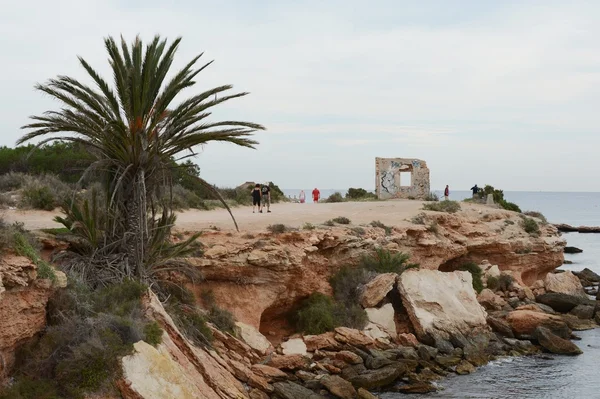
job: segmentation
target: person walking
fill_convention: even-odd
[[[446,201],[449,199],[449,193],[450,195],[449,189],[449,185],[446,185],[444,192],[444,197]]]
[[[320,198],[320,192],[316,187],[312,192],[313,202],[317,204]]]
[[[251,192],[253,204],[253,213],[255,213],[255,208],[257,208],[260,214],[261,212],[262,214],[261,201],[261,188],[260,184],[257,183]]]
[[[266,205],[267,209],[267,213],[271,213],[270,209],[271,197],[270,193],[271,189],[270,188],[269,183],[265,183],[262,187],[261,189],[262,195],[262,203],[263,209]]]
[[[301,189],[299,196],[300,203],[305,203],[305,192],[302,190]]]

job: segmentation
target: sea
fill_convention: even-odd
[[[451,376],[438,382],[440,390],[435,393],[420,395],[410,395],[414,398],[446,398],[501,399],[505,398],[528,399],[567,399],[600,398],[600,329],[575,333],[582,339],[574,342],[584,351],[582,355],[574,357],[561,356],[549,354],[516,358],[512,357],[495,360],[466,376]],[[550,223],[564,223],[576,226],[600,226],[600,193],[568,192],[514,192],[506,191],[505,200],[518,204],[523,211],[538,211],[544,214]],[[600,275],[600,234],[564,233],[563,237],[567,240],[568,245],[580,248],[584,252],[577,254],[565,254],[565,258],[574,264],[563,265],[561,269],[578,271],[587,267]],[[471,196],[470,191],[451,191],[450,199],[459,201]],[[323,199],[335,192],[346,193],[345,189],[320,189]],[[383,399],[399,399],[407,396],[399,393],[386,393],[379,396]],[[284,190],[286,195],[299,195],[299,190]],[[312,189],[305,189],[308,198]],[[441,196],[442,189],[435,192]]]

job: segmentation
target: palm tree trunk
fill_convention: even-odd
[[[130,196],[126,203],[125,210],[127,214],[124,219],[126,220],[125,232],[126,236],[126,253],[131,274],[139,278],[143,278],[143,265],[145,258],[145,245],[147,217],[145,203],[146,205],[146,193],[144,185],[139,182],[143,182],[144,176],[143,171],[137,173],[132,182],[133,186]]]

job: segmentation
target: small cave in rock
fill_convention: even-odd
[[[414,333],[414,329],[411,322],[407,311],[402,301],[401,295],[398,290],[395,284],[394,287],[387,295],[385,301],[389,301],[392,305],[394,309],[394,319],[396,327],[397,334],[410,333]]]
[[[456,258],[448,260],[448,261],[442,264],[437,269],[442,272],[452,272],[458,270],[462,266],[468,263],[473,262],[477,264],[479,262],[468,254],[466,255],[460,256]]]
[[[286,337],[293,335],[296,331],[293,318],[296,311],[299,308],[302,301],[301,300],[288,306],[284,303],[276,302],[262,312],[260,321],[259,332],[262,334],[275,346],[284,341]]]

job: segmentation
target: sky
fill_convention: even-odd
[[[4,50],[0,67],[0,145],[14,146],[30,116],[59,108],[60,104],[33,89],[34,84],[64,74],[89,82],[76,57],[82,56],[109,80],[110,72],[102,38],[111,35],[133,41],[137,34],[148,43],[156,33],[171,40],[182,37],[173,70],[204,51],[203,60],[216,62],[197,76],[197,84],[180,99],[226,83],[252,94],[220,105],[212,120],[234,119],[260,123],[268,129],[254,136],[260,143],[255,151],[221,143],[205,145],[194,159],[206,179],[218,185],[233,187],[247,181],[272,181],[284,188],[336,188],[359,187],[375,189],[375,157],[423,158],[431,170],[431,188],[469,189],[473,184],[490,184],[508,191],[600,191],[600,51],[600,1],[391,0],[253,1],[60,0],[31,2],[5,2],[0,13],[0,44]]]

